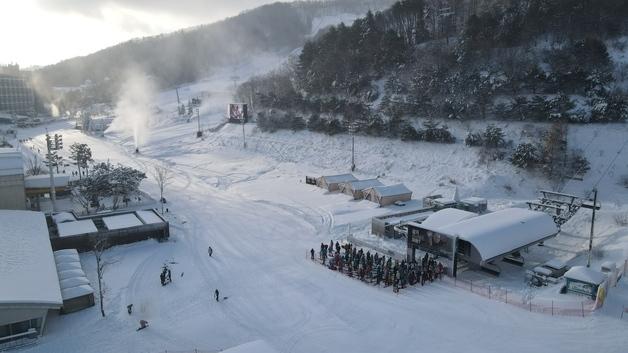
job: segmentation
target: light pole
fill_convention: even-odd
[[[592,253],[592,249],[594,232],[594,227],[595,219],[597,204],[597,194],[598,192],[596,187],[594,190],[593,188],[594,197],[593,199],[592,216],[590,234],[589,245],[587,263],[587,267],[590,267]]]
[[[201,129],[200,119],[200,115],[199,108],[196,108],[197,115],[198,129],[197,134],[197,138],[201,138],[203,135],[203,133]]]

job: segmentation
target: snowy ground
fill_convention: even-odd
[[[51,133],[62,132],[66,147],[79,140],[90,145],[96,160],[118,162],[147,171],[156,163],[168,165],[176,177],[167,192],[172,239],[164,244],[151,241],[113,248],[105,255],[112,263],[106,270],[105,319],[96,307],[66,316],[51,317],[46,334],[38,344],[23,351],[30,352],[150,352],[200,350],[212,352],[262,339],[280,352],[414,352],[418,351],[515,352],[623,352],[628,344],[627,321],[618,320],[622,304],[628,303],[628,289],[624,279],[611,294],[605,308],[586,318],[558,317],[536,314],[477,296],[442,283],[392,293],[390,289],[372,287],[316,265],[306,258],[306,252],[322,242],[345,238],[350,232],[361,239],[403,251],[400,242],[383,243],[367,235],[370,217],[387,212],[366,201],[351,201],[347,195],[330,194],[304,183],[305,176],[347,172],[351,147],[346,136],[330,137],[316,134],[281,132],[269,136],[247,125],[247,150],[242,149],[241,127],[228,125],[199,139],[195,139],[196,121],[175,120],[170,113],[177,107],[173,91],[161,93],[158,98],[164,115],[153,123],[146,143],[135,156],[133,134],[127,131],[107,134],[106,138],[91,137],[74,130],[68,121],[46,126]],[[385,183],[405,182],[418,198],[431,193],[452,193],[457,185],[463,197],[474,195],[488,197],[491,209],[520,204],[535,197],[535,190],[546,186],[541,178],[516,171],[506,163],[498,162],[488,166],[479,165],[475,152],[459,144],[448,146],[358,137],[358,177],[380,176]],[[596,241],[609,257],[626,258],[628,231],[614,224],[613,215],[627,210],[628,193],[617,184],[618,177],[628,172],[628,158],[621,158],[611,176],[599,185],[603,203]],[[595,183],[628,131],[625,126],[572,127],[570,139],[581,145],[597,138],[588,156],[593,163],[592,173],[582,182],[568,184],[568,191],[581,192]],[[579,263],[588,235],[587,212],[582,212],[564,226],[564,232],[541,251]],[[179,91],[192,97],[204,90],[228,95],[230,82],[224,77],[216,81],[209,80]],[[201,119],[205,126],[219,126],[224,114],[219,98],[204,106]],[[173,283],[163,288],[159,283],[159,271],[164,262],[173,262]],[[19,138],[33,136],[32,146],[43,147],[44,127],[21,130]],[[90,253],[80,256],[91,282],[95,282],[95,260]],[[144,191],[157,195],[156,184],[151,179],[143,183]],[[136,333],[139,318],[150,321],[150,328]],[[229,298],[219,304],[213,300],[214,288]],[[524,129],[520,126],[510,126],[512,136]],[[129,317],[126,305],[133,303],[135,312]],[[214,250],[212,259],[206,253],[210,244]]]

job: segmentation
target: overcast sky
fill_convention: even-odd
[[[2,0],[0,15],[0,64],[19,63],[22,67],[51,64],[70,57],[85,55],[129,39],[171,31],[200,24],[209,23],[237,14],[243,10],[253,8],[276,0]]]

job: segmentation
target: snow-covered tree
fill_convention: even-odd
[[[516,147],[514,152],[510,159],[511,163],[516,166],[520,168],[526,169],[534,167],[539,161],[538,150],[533,144],[529,143],[521,143]]]
[[[82,177],[81,169],[88,170],[88,163],[93,161],[91,148],[87,144],[79,143],[75,143],[70,146],[70,159],[74,160],[78,168],[79,179],[83,178]]]

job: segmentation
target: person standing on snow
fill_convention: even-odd
[[[315,252],[313,248],[310,250],[311,258],[311,260],[314,260]]]
[[[213,250],[211,246],[209,246],[208,249],[208,253],[209,257],[211,257],[213,252]]]
[[[217,288],[214,293],[215,297],[215,299],[218,303],[219,301],[219,292]]]

